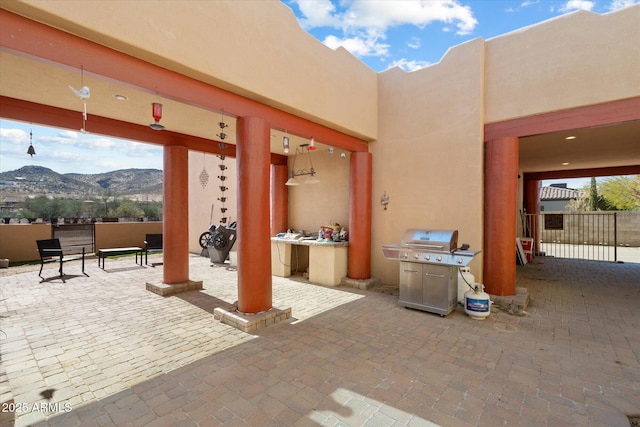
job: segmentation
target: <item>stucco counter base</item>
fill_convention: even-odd
[[[291,246],[296,245],[309,247],[309,281],[315,283],[327,286],[338,286],[347,275],[348,259],[348,242],[332,242],[312,240],[296,240],[276,238],[271,238],[272,244],[272,274],[281,277],[289,277],[291,274]]]

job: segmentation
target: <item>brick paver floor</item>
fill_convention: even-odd
[[[88,276],[68,277],[66,284],[57,279],[40,283],[36,268],[14,267],[0,272],[0,356],[17,411],[14,425],[75,426],[293,426],[340,425],[481,426],[512,425],[535,426],[629,426],[628,416],[640,413],[640,264],[621,264],[541,258],[518,269],[518,286],[527,287],[532,298],[525,316],[515,316],[495,310],[483,322],[468,318],[461,307],[445,317],[400,307],[393,293],[318,286],[301,279],[273,278],[273,299],[275,308],[292,308],[293,319],[248,335],[214,320],[214,307],[229,307],[237,299],[236,272],[195,256],[190,259],[190,279],[204,281],[204,290],[164,298],[145,290],[145,282],[162,282],[162,267],[139,267],[130,259],[109,260],[105,272],[91,262],[87,267]],[[79,267],[71,263],[64,267],[68,275],[79,274]],[[47,266],[44,274],[53,274],[55,267]]]

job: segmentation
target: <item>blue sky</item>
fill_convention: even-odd
[[[321,42],[332,48],[343,46],[375,71],[381,72],[391,67],[398,66],[409,72],[439,61],[449,48],[479,37],[485,40],[577,10],[586,10],[598,13],[607,13],[639,2],[640,0],[565,0],[561,1],[539,0],[512,1],[508,0],[435,1],[403,0],[282,0],[297,16],[302,27]],[[82,133],[76,130],[54,129],[0,119],[0,171],[14,170],[26,165],[40,165],[61,173],[97,173],[126,168],[151,168],[162,169],[162,147]],[[31,133],[36,154],[32,159],[27,153]]]

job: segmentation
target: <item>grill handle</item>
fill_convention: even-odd
[[[433,249],[444,250],[444,245],[439,245],[427,244],[415,241],[408,242],[408,245],[411,246],[423,248],[427,249]]]

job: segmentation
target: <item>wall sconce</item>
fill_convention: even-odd
[[[287,154],[289,153],[290,144],[289,139],[287,136],[284,136],[283,139],[283,145],[284,153]]]
[[[153,130],[163,130],[164,126],[159,123],[159,122],[162,117],[162,104],[155,102],[153,103],[152,104],[152,115],[155,121],[156,122],[149,125]]]
[[[292,169],[289,180],[284,184],[290,186],[300,185],[300,181],[295,178],[301,176],[309,176],[304,182],[306,184],[315,184],[320,182],[315,176],[316,173],[313,167],[312,160],[310,154],[310,149],[311,149],[309,144],[303,144],[296,148],[296,154],[294,157]],[[298,155],[304,155],[305,149],[309,160],[310,168],[308,170],[303,168],[298,170],[295,169],[295,165],[296,159]]]
[[[387,206],[389,203],[389,197],[385,191],[383,195],[380,200],[380,204],[383,206],[385,211],[387,210]]]

